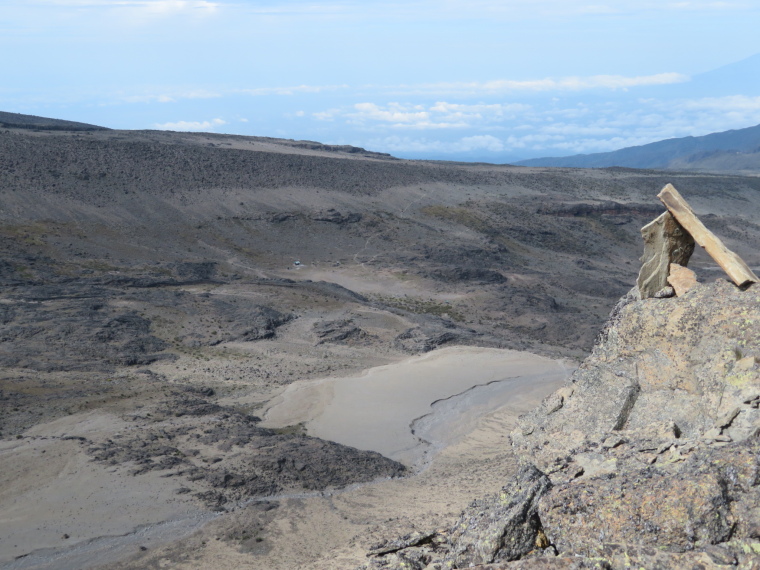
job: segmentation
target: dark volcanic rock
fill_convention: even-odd
[[[611,201],[605,201],[594,203],[565,203],[539,206],[537,214],[548,214],[558,216],[581,217],[606,215],[611,216],[619,216],[634,215],[642,217],[647,217],[656,216],[662,213],[663,208],[660,204],[644,203],[622,203]]]
[[[368,337],[367,333],[355,325],[352,319],[344,319],[342,320],[317,322],[313,326],[313,330],[318,339],[317,344],[327,343],[354,342],[360,341]]]
[[[198,282],[209,281],[215,276],[217,265],[215,262],[183,262],[176,265],[176,272],[181,279],[193,282]]]
[[[198,419],[172,426],[147,427],[88,446],[88,452],[97,460],[112,465],[129,465],[133,475],[154,471],[171,471],[165,475],[186,477],[197,487],[196,496],[211,507],[219,508],[228,503],[255,497],[268,496],[287,491],[309,491],[343,487],[352,483],[368,481],[381,477],[396,477],[405,473],[405,467],[375,452],[363,451],[308,436],[282,433],[258,427],[259,419],[181,392],[174,399],[159,403],[150,415],[156,423],[166,418],[189,416]]]
[[[451,331],[446,331],[428,330],[419,327],[408,330],[398,335],[394,341],[394,347],[401,350],[414,354],[428,352],[433,350],[445,344],[459,340],[459,335]]]
[[[470,281],[475,282],[499,284],[507,281],[506,277],[500,273],[492,270],[477,268],[450,267],[435,270],[430,272],[429,276],[440,281],[451,282]]]
[[[355,223],[361,221],[362,215],[358,213],[349,213],[345,215],[334,209],[329,209],[326,211],[316,213],[312,215],[312,220],[326,222],[342,225],[342,224]]]
[[[106,370],[115,365],[129,366],[143,365],[174,356],[162,352],[168,347],[167,343],[151,334],[149,321],[130,311],[118,310],[104,310],[102,305],[85,298],[62,298],[51,291],[52,298],[46,302],[41,301],[27,302],[21,299],[14,309],[14,318],[0,325],[0,337],[2,344],[0,351],[0,361],[6,366],[44,370]],[[49,296],[38,291],[37,295]]]
[[[33,129],[67,131],[84,131],[107,130],[107,128],[89,124],[71,121],[55,119],[24,114],[4,112],[0,112],[0,127],[7,128]]]
[[[284,313],[267,306],[205,294],[193,294],[168,288],[176,285],[209,281],[215,274],[215,263],[181,263],[175,268],[182,281],[120,275],[97,276],[66,279],[40,268],[46,282],[16,283],[7,294],[13,304],[0,304],[0,362],[5,366],[53,371],[78,370],[111,370],[116,366],[146,365],[159,360],[175,358],[170,343],[156,335],[152,318],[126,306],[151,307],[151,311],[171,315],[179,314],[189,324],[173,339],[190,347],[209,346],[231,341],[255,341],[274,337],[278,328],[294,318],[293,313]]]

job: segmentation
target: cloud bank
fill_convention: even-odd
[[[196,131],[209,132],[214,130],[216,128],[228,124],[227,122],[220,118],[216,118],[210,121],[186,121],[170,122],[159,124],[154,124],[154,128],[159,130],[182,131]]]

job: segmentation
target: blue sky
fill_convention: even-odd
[[[507,161],[522,158],[604,151],[673,137],[702,134],[760,124],[760,65],[758,32],[760,1],[487,0],[410,0],[402,2],[295,0],[274,1],[150,0],[0,0],[0,53],[4,54],[0,87],[0,110],[90,122],[114,128],[192,130],[316,140],[336,144],[350,144],[407,157]],[[751,58],[738,66],[715,70]]]

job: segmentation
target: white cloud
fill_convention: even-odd
[[[342,85],[329,85],[323,86],[301,85],[289,87],[269,87],[245,89],[236,90],[236,92],[255,96],[276,95],[292,95],[298,93],[308,93],[312,94],[335,91],[350,88],[344,84]]]
[[[177,101],[175,98],[168,95],[165,95],[132,95],[123,97],[121,101],[128,103],[151,103],[155,102],[162,103],[169,103]]]
[[[225,4],[206,0],[31,0],[30,7],[37,7],[48,13],[37,19],[50,25],[58,21],[66,28],[86,30],[90,33],[104,29],[121,29],[137,28],[177,18],[203,20],[218,13]],[[48,15],[54,15],[54,19],[48,19]]]
[[[572,92],[597,89],[622,90],[639,87],[680,83],[689,81],[689,77],[681,73],[670,72],[643,76],[601,75],[582,77],[549,78],[526,80],[511,80],[503,79],[480,82],[445,82],[428,84],[406,85],[383,87],[393,94],[423,95],[442,94],[462,96],[493,95],[526,92]]]
[[[331,121],[342,118],[346,123],[356,126],[374,128],[374,124],[397,129],[461,129],[479,125],[486,127],[490,125],[514,118],[531,109],[530,105],[518,104],[469,104],[438,102],[431,105],[410,104],[393,102],[383,105],[367,102],[353,104],[350,108],[334,109],[313,113],[313,117],[321,121]]]
[[[432,14],[459,14],[465,17],[482,17],[486,15],[511,19],[522,19],[556,17],[565,17],[575,15],[591,15],[643,14],[653,15],[675,11],[734,11],[755,9],[751,1],[726,1],[700,0],[669,2],[653,0],[632,2],[628,0],[610,0],[600,3],[587,3],[580,1],[556,0],[511,0],[507,2],[500,0],[445,0],[442,4],[442,8]]]
[[[211,13],[224,6],[235,7],[240,13],[301,19],[321,16],[371,20],[379,18],[405,21],[422,19],[494,19],[513,20],[559,18],[576,16],[587,17],[627,14],[642,14],[651,15],[659,13],[691,11],[721,11],[754,10],[749,1],[717,1],[703,0],[672,2],[608,0],[600,3],[560,0],[458,0],[411,0],[407,2],[387,2],[381,3],[333,0],[317,3],[289,0],[271,4],[201,0],[30,0],[28,4],[84,8],[101,7],[139,10],[148,15],[164,15],[191,11]]]
[[[747,112],[760,111],[760,96],[753,96],[736,95],[732,96],[707,98],[692,100],[683,102],[683,108],[691,110],[704,110],[734,112]]]
[[[529,136],[542,135],[553,135],[557,137],[543,141],[529,140],[525,137],[518,138],[527,145],[523,148],[553,150],[576,153],[600,152],[644,144],[670,138],[698,136],[730,129],[743,128],[760,123],[760,97],[732,96],[727,97],[669,101],[650,100],[640,101],[638,107],[614,106],[608,105],[601,109],[593,109],[586,122],[574,121],[562,123],[552,122],[541,123],[540,116],[535,116]]]
[[[688,100],[664,100],[650,99],[635,101],[579,103],[562,107],[561,102],[553,101],[549,105],[520,108],[518,112],[505,116],[499,105],[483,104],[470,105],[441,102],[415,110],[418,106],[403,107],[398,104],[361,106],[365,111],[363,131],[388,132],[417,129],[420,136],[388,136],[360,142],[365,147],[393,153],[431,153],[446,154],[475,151],[509,154],[523,154],[549,156],[610,151],[625,147],[645,144],[665,139],[689,136],[698,136],[730,129],[743,128],[760,123],[760,96],[738,96],[703,98]],[[427,126],[427,122],[441,121],[450,114],[466,121],[470,136],[451,138],[450,134]],[[409,112],[406,123],[393,123],[393,111],[404,112]],[[424,112],[426,116],[415,123],[411,116],[412,112]],[[499,129],[499,137],[486,132]],[[339,112],[335,117],[344,118]]]
[[[79,7],[81,8],[94,7],[121,8],[136,8],[159,14],[173,13],[189,10],[215,11],[221,4],[217,2],[212,2],[204,0],[48,0],[42,3],[57,6]]]
[[[132,103],[172,103],[182,99],[206,99],[222,97],[221,93],[198,89],[199,90],[185,90],[169,91],[162,93],[152,93],[128,95],[123,95],[118,97],[119,102]]]
[[[188,10],[197,10],[214,11],[219,7],[219,3],[200,0],[154,0],[141,3],[143,8],[159,13],[167,13]]]
[[[219,118],[208,121],[196,122],[190,121],[169,122],[161,124],[155,124],[154,127],[160,130],[183,131],[211,131],[215,128],[227,124],[227,122]]]
[[[663,7],[667,9],[678,10],[703,11],[723,11],[744,10],[752,7],[751,2],[695,1],[684,1],[678,2],[663,3]]]
[[[514,116],[529,110],[531,107],[525,104],[506,104],[502,103],[490,104],[477,103],[475,104],[463,104],[457,103],[437,102],[429,109],[433,112],[438,112],[449,118],[482,118],[487,117],[502,118]]]
[[[345,114],[356,122],[362,122],[366,120],[373,120],[393,123],[398,125],[403,124],[429,124],[430,113],[426,111],[424,107],[420,105],[416,105],[410,106],[397,103],[389,103],[385,109],[373,103],[358,103],[354,105],[354,112]]]
[[[499,139],[490,135],[477,135],[475,136],[465,137],[459,140],[458,145],[464,150],[486,150],[496,152],[504,150],[504,143]]]
[[[259,96],[264,95],[280,95],[285,96],[297,93],[306,93],[315,94],[349,87],[345,85],[339,86],[312,86],[303,85],[295,87],[277,87],[273,88],[213,90],[203,89],[161,89],[157,88],[152,92],[130,94],[114,93],[109,96],[118,103],[172,103],[186,99],[213,99],[238,94],[246,94]]]
[[[399,137],[395,136],[378,139],[369,142],[367,146],[393,152],[434,152],[451,154],[464,152],[481,151],[499,152],[505,149],[504,143],[496,137],[489,135],[475,135],[477,136],[464,137],[454,141],[445,141],[425,139],[414,139],[407,137]]]

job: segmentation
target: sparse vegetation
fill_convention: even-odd
[[[450,303],[437,301],[430,299],[426,300],[409,297],[399,297],[376,295],[374,298],[380,303],[406,311],[418,314],[428,314],[451,319],[458,322],[463,322],[465,318],[464,314],[459,311]]]

